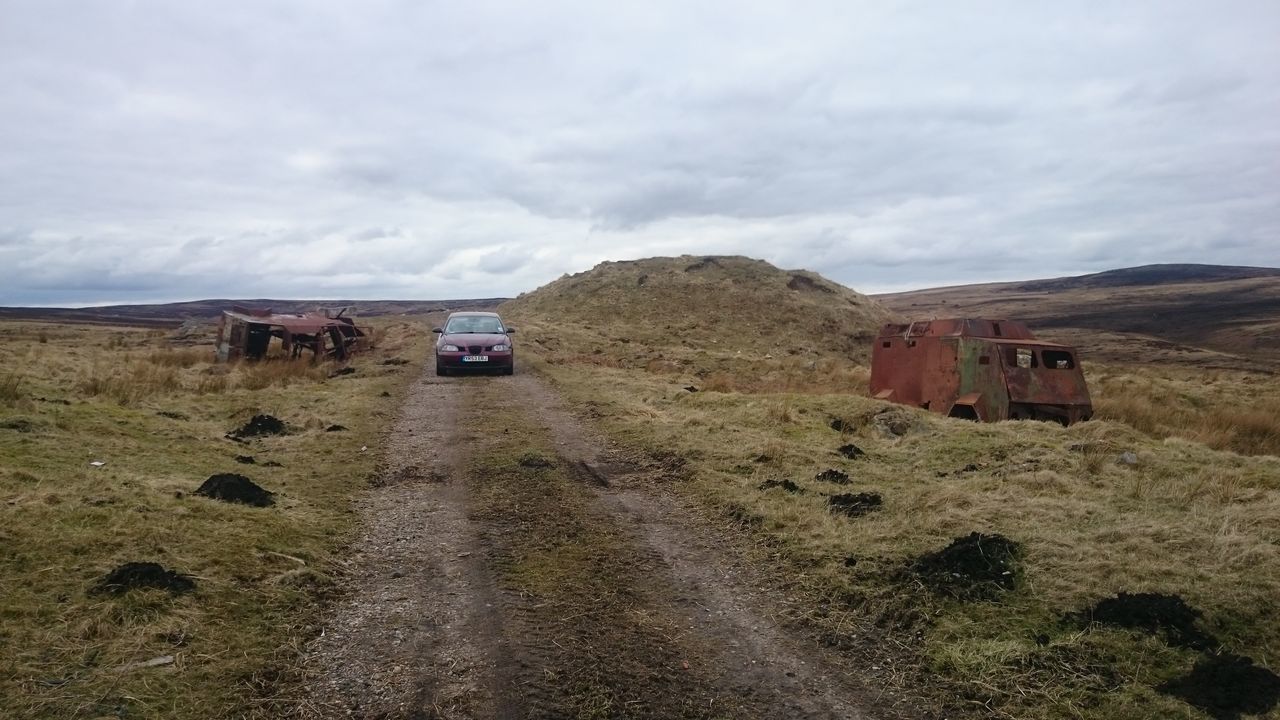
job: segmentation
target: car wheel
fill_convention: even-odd
[[[448,376],[448,370],[441,365],[441,364],[437,362],[436,367],[436,376]]]

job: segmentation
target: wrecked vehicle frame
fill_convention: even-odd
[[[275,313],[270,309],[258,309],[234,306],[231,310],[224,311],[220,319],[217,334],[216,353],[218,362],[267,359],[273,349],[273,337],[280,340],[278,347],[284,357],[297,359],[308,349],[312,354],[312,360],[329,359],[345,361],[355,354],[371,346],[371,338],[364,328],[356,325],[354,320],[346,315],[349,308],[329,308],[310,313]]]
[[[948,416],[991,422],[1009,419],[1053,420],[1067,425],[1090,418],[1093,411],[1087,386],[1074,348],[1037,339],[1023,323],[1006,320],[968,319],[937,319],[906,324],[890,323],[882,328],[873,346],[870,388],[873,398],[921,407]]]

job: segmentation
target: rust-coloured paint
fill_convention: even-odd
[[[991,422],[1008,419],[1053,419],[1068,425],[1092,416],[1091,401],[1076,351],[1069,346],[1038,340],[1023,323],[1005,320],[967,319],[945,319],[883,326],[872,352],[871,394],[876,398],[925,408],[941,414]]]
[[[253,309],[236,306],[231,310],[225,311],[220,319],[216,347],[217,359],[222,362],[244,359],[257,360],[268,356],[273,338],[280,338],[279,350],[286,356],[299,358],[304,350],[310,350],[313,359],[327,358],[344,360],[369,345],[368,334],[350,318],[345,316],[346,309],[320,311],[313,313],[291,314],[277,314],[268,309]]]

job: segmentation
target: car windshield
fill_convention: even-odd
[[[486,333],[491,334],[504,332],[502,324],[499,318],[492,316],[460,316],[449,319],[444,332],[451,334]]]

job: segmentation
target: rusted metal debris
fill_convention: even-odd
[[[872,349],[871,395],[879,399],[920,407],[949,416],[991,422],[1008,419],[1033,419],[1054,420],[1068,425],[1092,416],[1092,404],[1075,349],[1069,346],[1038,340],[1023,323],[1005,320],[967,319],[937,319],[906,324],[885,324]]]
[[[256,309],[235,306],[230,310],[224,311],[219,323],[216,349],[218,362],[227,362],[241,359],[258,360],[278,353],[281,357],[300,358],[304,351],[310,351],[313,359],[333,359],[344,361],[354,354],[369,347],[372,342],[367,332],[346,315],[349,308],[324,308],[312,313],[292,314],[276,314],[270,309]],[[273,339],[279,339],[280,343],[273,343]]]

